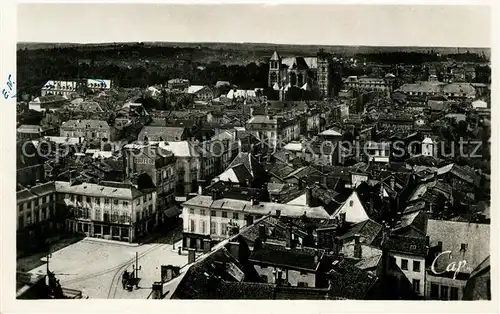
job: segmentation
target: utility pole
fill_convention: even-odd
[[[136,282],[136,289],[138,286],[138,271],[141,270],[142,267],[138,265],[138,252],[136,252],[135,266],[134,264],[133,267],[133,271],[135,271],[135,277],[134,275]]]
[[[50,248],[46,258],[47,259],[46,268],[46,273],[48,277],[50,271],[49,268],[49,261],[52,256],[51,251],[50,253]]]

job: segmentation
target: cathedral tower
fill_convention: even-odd
[[[331,56],[327,53],[321,48],[317,54],[317,81],[319,92],[320,97],[329,97],[331,94]]]
[[[281,67],[281,58],[278,53],[275,50],[273,54],[271,57],[269,66],[268,85],[269,87],[273,87],[276,83],[280,84],[281,79],[281,75],[280,71]]]

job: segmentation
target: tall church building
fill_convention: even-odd
[[[268,86],[280,92],[280,99],[290,88],[294,87],[309,91],[316,90],[321,98],[328,97],[332,95],[334,91],[333,86],[333,60],[331,55],[320,50],[315,57],[289,57],[283,58],[275,51],[270,58],[268,82]]]

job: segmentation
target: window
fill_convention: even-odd
[[[26,207],[27,209],[31,209],[31,201],[26,203],[27,206]]]
[[[210,225],[210,234],[214,235],[217,234],[217,226],[216,222],[211,222]]]
[[[200,215],[205,215],[206,213],[204,209],[201,209],[200,211]]]
[[[420,261],[413,261],[413,271],[416,272],[420,272]]]
[[[238,220],[239,218],[239,217],[238,213],[233,213],[233,218],[234,220]]]
[[[190,220],[190,232],[194,233],[196,229],[195,228],[195,222],[194,220]]]
[[[109,222],[109,213],[110,212],[106,211],[105,210],[103,218],[104,222]]]
[[[101,211],[98,209],[96,209],[95,212],[94,219],[97,220],[101,220]]]
[[[222,213],[222,217],[225,218],[227,218],[227,212],[223,211]]]
[[[91,201],[91,197],[89,196],[86,197],[86,202],[90,203]]]
[[[95,200],[97,205],[100,205],[100,199],[98,196]]]
[[[143,197],[143,202],[144,204],[147,200],[147,198],[145,194]]]
[[[206,233],[206,221],[200,221],[200,230],[202,234]]]
[[[413,279],[412,283],[413,287],[413,291],[418,294],[419,292],[420,294],[420,280],[414,279]]]
[[[189,214],[194,214],[194,209],[189,209]]]
[[[448,287],[446,286],[441,286],[441,290],[440,297],[441,300],[448,300]]]
[[[104,199],[104,204],[106,204],[106,205],[110,203],[110,200],[107,198]]]
[[[221,223],[221,235],[225,236],[226,234],[227,236],[227,224],[225,223]]]
[[[461,243],[460,253],[461,252],[465,252],[467,249],[467,245],[468,247],[467,243]]]
[[[216,211],[212,210],[211,211],[211,215],[212,217],[216,217]]]
[[[401,269],[404,270],[408,270],[408,260],[404,259],[402,259],[401,262]]]
[[[128,207],[128,202],[124,201],[123,203],[123,207]]]
[[[352,207],[354,203],[354,201],[352,200],[349,201],[349,206]]]
[[[439,298],[439,285],[437,284],[431,283],[431,290],[430,295],[431,299],[436,300]]]
[[[450,300],[459,300],[458,295],[459,289],[456,287],[450,287]]]
[[[81,202],[82,200],[82,196],[80,195],[77,196],[77,201]]]
[[[298,282],[297,285],[299,287],[308,287],[308,283],[304,282]]]
[[[118,205],[118,201],[116,198],[114,201],[113,199],[113,204],[116,205]]]

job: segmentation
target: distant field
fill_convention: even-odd
[[[293,45],[258,43],[186,43],[164,42],[145,42],[143,46],[158,47],[199,48],[200,49],[207,48],[217,50],[234,50],[240,53],[245,52],[254,54],[257,61],[262,54],[269,55],[272,51],[277,50],[283,55],[314,55],[321,48],[328,52],[347,55],[352,55],[362,53],[393,52],[397,51],[402,52],[426,52],[432,50],[444,54],[458,53],[457,51],[463,52],[468,50],[472,53],[483,53],[489,58],[491,49],[487,48],[438,47],[406,47],[400,46],[388,47],[366,46],[343,46],[321,45]],[[60,48],[70,47],[81,48],[93,48],[112,49],[117,46],[131,46],[138,43],[113,43],[91,44],[67,43],[39,43],[21,42],[17,44],[17,49],[27,49],[32,50],[37,49]]]

